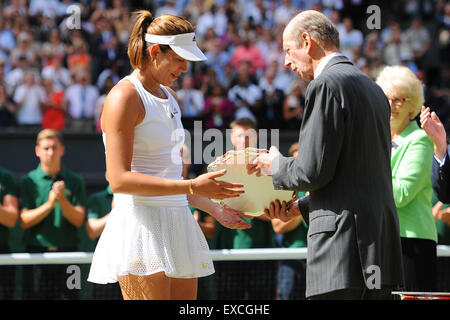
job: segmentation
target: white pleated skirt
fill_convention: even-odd
[[[214,271],[214,267],[206,240],[198,224],[187,206],[171,207],[158,207],[143,205],[118,204],[112,210],[96,247],[87,281],[102,284],[118,282],[118,276],[131,274],[140,276],[144,276],[162,272],[169,277],[176,278],[196,278],[211,275]]]

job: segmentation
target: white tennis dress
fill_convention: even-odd
[[[118,276],[130,274],[143,276],[163,272],[169,277],[178,278],[192,278],[205,276],[215,273],[207,242],[198,224],[189,210],[186,195],[147,197],[124,194],[114,194],[114,207],[109,216],[94,253],[89,275],[88,281],[102,284],[116,282]],[[169,179],[182,179],[182,165],[180,152],[185,136],[181,121],[181,113],[177,102],[167,89],[161,86],[169,99],[161,99],[149,93],[135,76],[132,74],[122,79],[133,83],[145,107],[145,118],[135,129],[133,152],[131,167],[132,171]],[[105,143],[105,133],[103,139]]]

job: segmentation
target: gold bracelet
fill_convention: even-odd
[[[194,180],[190,179],[189,188],[189,192],[192,196],[194,193],[192,186],[192,181]]]

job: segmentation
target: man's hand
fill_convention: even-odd
[[[435,221],[439,219],[440,220],[446,223],[450,226],[450,207],[449,207],[442,209],[443,205],[443,203],[439,201],[433,206],[432,211]]]
[[[49,193],[48,202],[52,208],[55,206],[58,201],[58,196],[57,192],[55,192],[52,188]]]
[[[281,204],[279,200],[276,200],[270,203],[269,207],[264,210],[266,217],[270,219],[279,219],[284,222],[288,222],[292,219],[301,215],[301,213],[298,207],[298,199],[294,199],[288,202],[284,201]]]
[[[228,228],[233,229],[247,229],[252,226],[245,221],[241,218],[246,215],[241,211],[237,210],[231,208],[226,205],[222,207],[218,207],[214,212],[214,216],[219,223]]]
[[[255,158],[252,163],[247,165],[247,170],[248,174],[252,174],[256,171],[256,176],[267,175],[272,175],[275,171],[273,167],[273,160],[277,157],[281,155],[278,149],[273,145],[269,150],[269,152],[261,155]]]
[[[57,201],[61,201],[65,196],[65,185],[64,181],[56,181],[52,186],[52,190],[55,194]]]

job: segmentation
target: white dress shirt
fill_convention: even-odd
[[[314,79],[318,79],[316,78],[320,75],[327,64],[332,58],[339,56],[343,56],[345,55],[339,52],[335,52],[327,56],[321,60],[316,69],[314,72]]]
[[[83,86],[77,83],[70,86],[66,89],[66,98],[68,102],[68,112],[74,119],[93,118],[95,113],[98,97],[99,99],[99,92],[98,88],[92,85]],[[84,103],[83,102],[83,89],[85,90]]]

